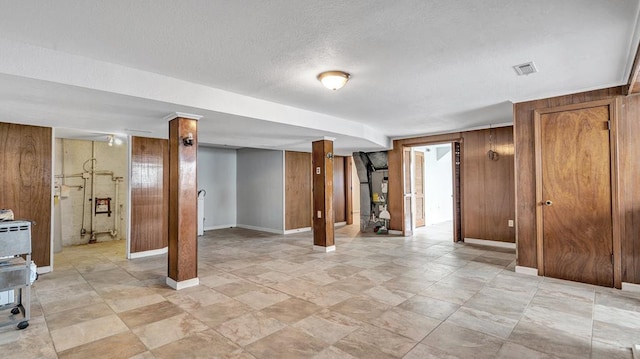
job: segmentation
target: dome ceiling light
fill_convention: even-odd
[[[345,72],[341,71],[327,71],[319,74],[317,78],[327,89],[334,90],[338,90],[345,86],[349,79],[350,79],[351,75]]]

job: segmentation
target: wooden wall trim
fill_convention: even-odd
[[[400,146],[408,146],[412,147],[451,142],[460,141],[462,138],[462,132],[456,132],[452,133],[425,136],[409,138],[399,139],[394,140],[394,149],[397,145]]]

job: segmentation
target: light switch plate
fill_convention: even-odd
[[[514,220],[508,220],[508,227],[514,227]]]
[[[317,211],[317,218],[322,218],[322,214],[321,211]]]

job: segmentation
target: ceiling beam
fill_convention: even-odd
[[[626,95],[637,94],[635,93],[640,93],[640,44],[636,52],[635,57],[632,68],[629,78],[626,90]]]

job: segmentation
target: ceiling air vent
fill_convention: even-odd
[[[529,62],[523,64],[517,65],[513,67],[516,72],[519,76],[532,74],[537,72],[537,70],[533,62]]]

